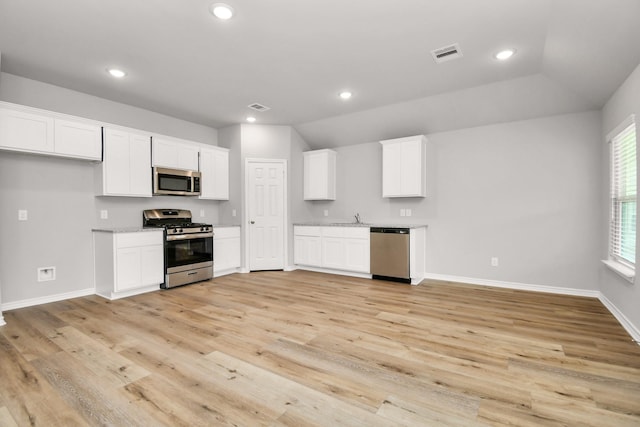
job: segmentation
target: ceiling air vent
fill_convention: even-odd
[[[271,108],[264,105],[257,103],[253,103],[248,106],[248,107],[254,110],[259,112],[263,112],[268,110]]]
[[[458,43],[457,43],[447,46],[431,51],[431,53],[436,63],[440,63],[455,59],[462,57],[462,53]]]

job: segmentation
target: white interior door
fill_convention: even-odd
[[[250,161],[247,165],[248,171],[248,204],[247,208],[249,224],[249,270],[275,270],[284,269],[285,207],[285,166],[283,161],[271,162]]]

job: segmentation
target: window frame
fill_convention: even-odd
[[[633,283],[635,279],[635,267],[637,260],[636,246],[634,246],[634,260],[632,262],[622,256],[622,245],[615,240],[622,241],[623,230],[618,231],[622,226],[622,204],[631,201],[635,201],[637,210],[637,175],[634,183],[636,187],[635,195],[628,196],[617,197],[621,185],[615,185],[620,181],[615,178],[622,176],[616,168],[615,160],[620,158],[620,153],[615,152],[614,140],[626,131],[630,126],[634,127],[635,152],[633,161],[636,166],[636,172],[637,174],[638,156],[638,152],[637,148],[638,142],[638,131],[635,116],[633,114],[628,117],[606,136],[609,147],[609,218],[608,243],[608,259],[603,261],[607,266],[626,279]],[[637,216],[636,214],[634,229],[637,230]],[[636,236],[633,236],[634,244]]]

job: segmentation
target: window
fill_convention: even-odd
[[[636,216],[637,194],[636,126],[632,115],[610,134],[609,138],[611,154],[610,159],[610,168],[611,206],[609,244],[609,265],[630,280],[635,276],[636,250]]]

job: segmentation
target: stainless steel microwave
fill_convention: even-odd
[[[201,173],[196,171],[190,171],[157,167],[153,167],[153,195],[160,195],[196,196],[200,195],[200,187]]]

